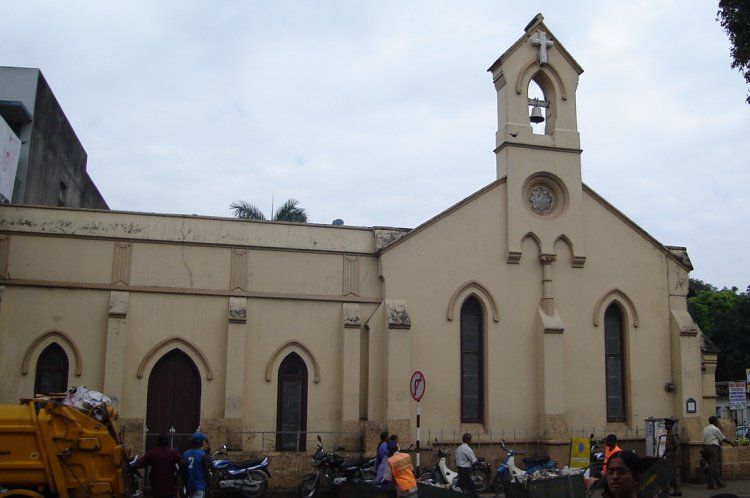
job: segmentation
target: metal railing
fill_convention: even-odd
[[[256,453],[268,453],[277,451],[304,452],[313,453],[317,447],[319,436],[325,450],[330,451],[338,447],[344,447],[347,451],[356,452],[364,452],[363,434],[358,431],[354,432],[336,431],[228,431],[226,434],[230,449]],[[217,442],[212,444],[223,444],[226,442]]]

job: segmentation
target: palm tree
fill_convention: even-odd
[[[281,221],[303,223],[308,223],[308,216],[304,209],[298,206],[301,201],[291,198],[278,208],[273,216],[272,221]],[[238,201],[230,204],[230,208],[233,212],[235,217],[242,219],[257,220],[265,220],[266,218],[260,209],[256,206],[245,201]]]

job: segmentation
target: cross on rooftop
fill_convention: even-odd
[[[546,33],[541,30],[537,30],[535,34],[531,39],[532,46],[538,46],[539,48],[538,60],[540,65],[546,64],[548,60],[547,53],[547,49],[553,46],[554,42],[546,38]]]

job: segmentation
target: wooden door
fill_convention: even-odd
[[[307,370],[303,360],[295,353],[291,353],[282,362],[279,368],[277,399],[277,451],[306,451],[307,383]]]
[[[178,349],[174,349],[162,357],[154,367],[149,377],[146,424],[148,428],[146,443],[146,450],[156,446],[156,437],[161,433],[174,436],[174,446],[183,451],[190,447],[190,437],[197,429],[200,423],[201,379],[197,367],[187,355]]]

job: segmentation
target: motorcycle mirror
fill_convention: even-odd
[[[321,435],[317,435],[317,438],[318,442],[322,444],[322,440],[320,436]]]

